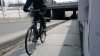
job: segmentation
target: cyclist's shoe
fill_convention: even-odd
[[[44,32],[47,37],[46,31],[46,27],[44,30],[43,28],[43,34]]]
[[[33,42],[37,42],[38,38],[37,36],[37,38],[33,38],[32,42],[33,40]]]
[[[43,32],[46,32],[46,28],[45,29],[44,27]]]
[[[33,38],[32,42],[37,42],[37,39]]]

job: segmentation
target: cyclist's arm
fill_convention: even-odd
[[[26,8],[30,7],[31,3],[32,5],[33,0],[27,0],[25,5],[24,8]]]

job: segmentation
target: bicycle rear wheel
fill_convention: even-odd
[[[27,32],[25,40],[25,49],[27,54],[30,55],[34,52],[36,46],[36,42],[33,42],[33,39],[36,38],[36,35],[33,29],[30,27]],[[33,34],[34,34],[34,35],[33,36]]]
[[[42,28],[40,31],[40,39],[42,43],[45,41],[46,37],[46,32],[42,31],[44,30]]]

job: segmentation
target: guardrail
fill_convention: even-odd
[[[27,12],[26,14],[22,9],[22,7],[3,7],[5,8],[1,8],[0,11],[0,18],[22,18],[29,17]]]

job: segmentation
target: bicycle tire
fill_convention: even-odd
[[[42,28],[40,31],[40,39],[42,43],[44,43],[46,38],[46,32],[42,31],[44,30]]]
[[[34,40],[32,39],[36,37],[36,35],[33,29],[31,28],[33,27],[30,27],[27,32],[26,34],[25,43],[25,49],[27,54],[30,55],[33,53],[36,47],[36,42],[31,41]],[[34,35],[33,36],[33,34],[34,34]],[[31,38],[31,39],[30,40],[30,38]]]

